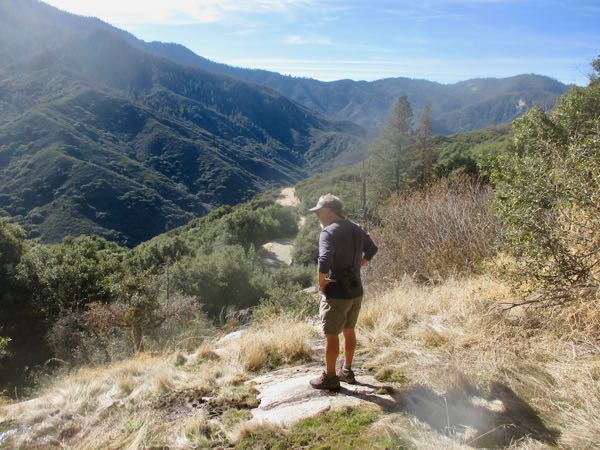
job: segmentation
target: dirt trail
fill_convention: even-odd
[[[300,204],[299,200],[295,193],[295,187],[287,187],[282,190],[278,199],[276,202],[283,206],[288,206],[297,208]]]
[[[257,253],[267,265],[276,266],[291,265],[292,261],[293,239],[287,238],[282,238],[263,244]],[[283,206],[298,208],[301,203],[296,195],[294,186],[282,189],[279,197],[276,202]],[[301,217],[298,223],[300,229],[306,221],[306,217]]]

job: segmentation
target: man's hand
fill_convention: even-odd
[[[366,258],[362,257],[360,265],[362,266],[360,267],[364,267],[368,265],[369,263],[369,262]]]
[[[327,274],[319,272],[318,275],[318,281],[319,289],[321,293],[325,294],[326,288],[329,283],[334,282],[335,282],[335,280],[327,277]]]

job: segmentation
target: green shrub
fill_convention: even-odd
[[[64,311],[82,310],[86,303],[97,301],[107,302],[113,298],[111,287],[116,280],[120,279],[123,273],[122,263],[128,250],[100,237],[80,236],[65,238],[62,243],[49,245],[39,244],[32,247],[23,257],[19,265],[19,278],[31,289],[33,306],[38,314],[51,322]]]
[[[229,245],[241,245],[248,247],[251,245],[258,246],[273,239],[283,237],[292,236],[298,231],[297,224],[298,217],[294,210],[280,205],[272,205],[267,207],[258,209],[238,208],[233,211],[222,219],[218,229],[215,230],[217,242]]]
[[[517,267],[513,274],[516,280],[534,287],[541,286],[554,288],[556,293],[572,285],[597,285],[600,280],[600,132],[597,124],[600,113],[600,81],[596,78],[585,88],[574,88],[560,99],[552,111],[546,112],[534,107],[514,123],[516,153],[499,159],[493,174],[496,190],[495,210],[506,227],[505,239],[507,249],[515,255]]]
[[[327,173],[320,173],[309,178],[301,182],[296,185],[296,192],[301,202],[301,209],[305,210],[314,206],[321,195],[330,192],[340,197],[344,204],[345,213],[350,217],[356,217],[360,216],[362,211],[361,192],[362,185],[361,176],[362,165],[358,164],[350,167],[341,168]]]
[[[248,250],[252,246],[257,247],[273,239],[294,236],[298,230],[297,226],[298,216],[294,209],[275,204],[266,199],[258,199],[236,207],[224,206],[212,211],[208,215],[194,220],[185,226],[161,235],[134,248],[127,260],[127,266],[132,270],[148,270],[155,274],[163,272],[170,265],[186,257],[193,257],[197,254],[210,254],[214,250],[224,246],[241,246]]]
[[[209,315],[215,318],[223,315],[231,309],[238,309],[256,305],[264,293],[260,275],[261,267],[253,249],[246,251],[243,247],[239,246],[224,246],[209,254],[198,254],[192,257],[184,257],[173,266],[173,287],[184,293],[198,298]]]
[[[259,306],[254,309],[254,317],[259,320],[274,316],[284,316],[294,320],[306,320],[314,317],[318,314],[319,308],[319,296],[315,293],[304,290],[298,285],[289,285],[285,286],[272,286],[268,288],[265,296],[261,298]]]
[[[147,274],[141,273],[128,274],[120,281],[116,287],[118,301],[123,307],[122,321],[133,346],[133,352],[144,351],[144,344],[143,337],[151,330],[158,328],[165,319],[160,310],[159,296],[158,287]]]
[[[300,230],[294,240],[292,254],[293,265],[312,266],[316,265],[319,251],[318,243],[320,230],[319,222],[314,216],[308,216],[305,225]]]
[[[293,265],[278,268],[268,273],[268,277],[265,281],[266,285],[276,287],[295,286],[299,286],[302,288],[306,288],[316,283],[315,274],[316,276],[316,267],[312,266]]]
[[[10,344],[11,339],[7,337],[4,337],[0,336],[0,359],[7,355],[8,353],[7,349],[9,342]]]

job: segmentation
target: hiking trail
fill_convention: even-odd
[[[259,250],[258,254],[265,264],[272,266],[289,266],[292,262],[293,238],[281,238],[263,244]],[[300,206],[300,201],[296,195],[294,187],[288,187],[281,190],[279,197],[275,203],[288,207],[297,208]],[[299,230],[305,223],[306,217],[302,216],[298,222]]]

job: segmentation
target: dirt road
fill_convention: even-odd
[[[283,188],[278,199],[277,203],[283,206],[288,206],[297,208],[300,204],[299,200],[295,193],[295,188],[293,187]]]
[[[269,265],[275,266],[290,265],[292,261],[293,239],[287,238],[282,238],[263,244],[258,253],[264,262]],[[282,189],[279,197],[276,202],[283,206],[298,208],[301,203],[296,195],[294,186]],[[297,226],[300,228],[304,225],[306,218],[301,216]]]

